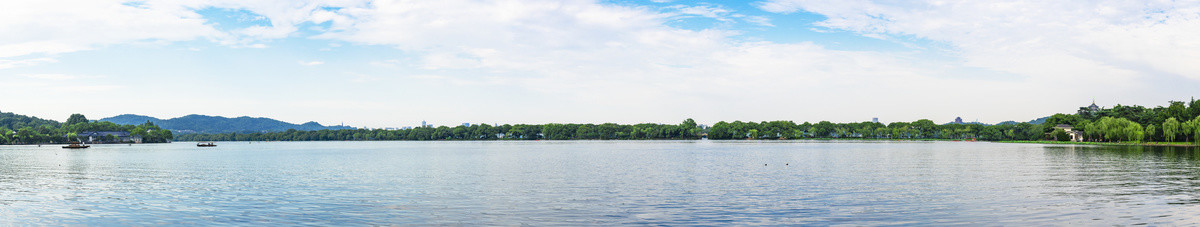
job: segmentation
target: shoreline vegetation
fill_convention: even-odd
[[[52,120],[48,120],[9,113],[0,112],[0,145],[66,144],[72,142],[82,142],[92,144],[120,144],[143,143],[169,143],[174,137],[171,131],[163,129],[149,122],[139,125],[121,125],[110,122],[96,121],[90,121],[80,114],[72,114],[66,122],[61,123]]]
[[[484,140],[692,140],[704,138],[712,140],[779,140],[802,139],[873,139],[896,140],[940,140],[1047,143],[1068,142],[1074,144],[1113,145],[1131,144],[1151,146],[1195,146],[1200,143],[1200,101],[1187,102],[1171,101],[1167,107],[1160,106],[1152,108],[1118,105],[1111,108],[1101,108],[1095,105],[1080,108],[1076,114],[1056,114],[1048,117],[1041,124],[1008,122],[992,125],[973,123],[957,123],[937,124],[927,119],[910,122],[894,122],[886,124],[876,122],[834,123],[828,121],[796,123],[792,121],[732,122],[720,121],[710,127],[699,125],[691,118],[677,125],[661,124],[570,124],[466,125],[451,127],[446,126],[391,130],[377,129],[362,129],[299,131],[207,134],[180,134],[178,140],[197,141],[459,141]]]
[[[120,125],[109,122],[93,122],[78,114],[74,114],[64,123],[0,112],[0,144],[36,144],[61,143],[80,140],[79,133],[102,131],[126,132],[147,142],[192,141],[465,141],[488,140],[695,140],[705,138],[712,140],[783,140],[806,139],[811,140],[834,139],[925,141],[931,140],[1104,145],[1183,146],[1197,146],[1200,142],[1200,101],[1194,100],[1190,102],[1171,101],[1168,106],[1146,107],[1117,105],[1111,108],[1101,108],[1095,105],[1082,107],[1074,114],[1054,114],[1038,124],[1031,122],[1018,123],[1009,121],[994,125],[956,122],[941,124],[925,119],[909,122],[894,122],[886,124],[877,122],[833,123],[828,121],[796,123],[792,121],[748,121],[718,122],[710,127],[698,124],[692,119],[687,119],[678,124],[657,124],[653,123],[633,124],[562,124],[558,123],[540,124],[492,125],[428,126],[406,129],[349,129],[308,131],[291,129],[284,131],[236,133],[183,133],[176,135],[149,122],[139,125]],[[100,138],[99,142],[116,142],[111,138]]]
[[[1083,142],[1061,141],[1042,140],[1040,141],[994,141],[1000,143],[1016,143],[1039,144],[1056,144],[1079,145],[1089,145],[1112,146],[1146,146],[1169,147],[1200,147],[1200,144],[1185,142],[1113,142]]]

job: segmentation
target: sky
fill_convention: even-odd
[[[978,122],[1026,121],[1056,113],[1070,113],[1088,104],[1161,106],[1172,100],[1188,100],[1200,92],[1200,1],[998,1],[752,0],[748,1],[618,0],[431,0],[427,1],[305,0],[155,0],[133,1],[93,0],[0,1],[0,110],[62,121],[75,112],[96,119],[129,113],[169,119],[190,114],[267,117],[295,123],[314,121],[324,124],[375,128],[413,126],[423,120],[435,125],[547,123],[677,123],[692,117],[699,122],[792,120],[798,122],[914,121],[922,118],[946,123],[957,117]]]

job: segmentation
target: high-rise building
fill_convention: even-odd
[[[874,117],[873,119],[872,117],[872,122],[875,123],[879,123],[879,119],[878,117]]]

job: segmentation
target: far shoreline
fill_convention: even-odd
[[[1058,141],[994,141],[974,140],[952,139],[906,139],[884,138],[801,138],[799,139],[740,139],[722,140],[700,139],[658,139],[636,140],[597,140],[593,139],[553,140],[508,140],[504,139],[490,140],[317,140],[295,141],[257,141],[253,140],[237,141],[210,141],[212,142],[322,142],[326,141],[347,142],[376,142],[399,141],[428,142],[471,142],[476,141],[480,142],[499,141],[523,141],[536,142],[559,141],[700,141],[704,140],[711,141],[842,141],[883,142],[889,141],[900,142],[977,142],[1000,143],[1031,144],[1085,145],[1112,146],[1143,146],[1166,147],[1200,147],[1200,145],[1191,143],[1182,142],[1164,143],[1160,142],[1146,143],[1110,142],[1080,142]],[[209,142],[209,141],[172,141],[178,143]]]
[[[1200,147],[1198,144],[1183,142],[1173,142],[1169,143],[1163,142],[1140,143],[1124,142],[1082,142],[1060,141],[993,141],[999,143],[1014,143],[1037,144],[1055,144],[1078,145],[1089,145],[1112,146],[1141,146],[1164,147]]]
[[[567,140],[509,140],[505,139],[489,140],[306,140],[302,141],[288,140],[264,141],[258,140],[225,141],[210,141],[220,143],[224,142],[228,143],[255,142],[390,142],[401,141],[424,142],[475,142],[508,141],[547,142],[552,141],[838,141],[885,142],[889,141],[900,142],[978,142],[1024,144],[1041,144],[1074,145],[1119,146],[1177,147],[1200,147],[1200,144],[1185,142],[1173,142],[1169,143],[1159,142],[1142,143],[1122,142],[1082,142],[1060,141],[1024,141],[1014,140],[996,141],[949,139],[906,139],[884,138],[802,138],[798,139],[736,139],[722,140],[700,139],[657,139],[635,140],[599,140],[589,139]],[[147,144],[192,143],[209,141],[172,141],[164,143],[95,143],[95,145],[124,145]],[[42,143],[40,144],[6,144],[1,146],[28,146],[51,145],[61,145],[66,143]]]

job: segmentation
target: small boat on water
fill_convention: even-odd
[[[218,146],[216,145],[212,142],[210,142],[204,143],[206,142],[202,142],[197,144],[198,147],[214,147]]]
[[[88,148],[91,146],[77,142],[71,142],[69,145],[65,146],[64,146],[61,148],[68,149],[81,149]]]

